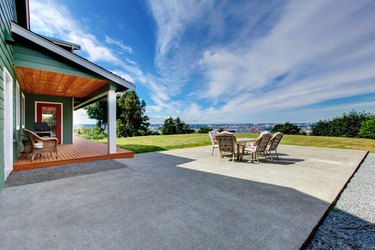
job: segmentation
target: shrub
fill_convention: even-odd
[[[206,127],[202,127],[196,132],[199,133],[207,133],[213,130],[211,129],[213,128]]]
[[[83,127],[76,131],[76,134],[81,137],[88,139],[97,140],[103,139],[103,138],[107,137],[107,135],[102,128],[96,125],[95,126],[91,128],[87,128]]]
[[[359,134],[359,136],[364,138],[375,139],[375,116],[372,117],[372,118],[366,121],[362,122],[362,125]]]
[[[272,133],[279,132],[283,133],[284,134],[289,134],[291,135],[300,134],[301,129],[298,126],[288,122],[287,122],[283,124],[278,124],[274,125],[274,126],[271,131]]]
[[[317,136],[330,136],[331,134],[332,127],[330,122],[325,120],[319,120],[314,126],[313,124],[312,131],[312,135]]]
[[[91,139],[95,140],[99,140],[104,138],[107,137],[106,133],[104,131],[101,127],[97,126],[95,126],[92,128]]]
[[[312,135],[321,136],[349,137],[358,137],[363,122],[368,120],[372,117],[370,113],[362,112],[357,112],[353,110],[350,113],[345,113],[341,116],[336,117],[331,120],[321,120],[313,126],[312,131]]]
[[[185,134],[191,134],[196,132],[194,129],[188,128],[185,130]]]
[[[147,135],[160,135],[160,132],[156,131],[149,131],[149,134]]]

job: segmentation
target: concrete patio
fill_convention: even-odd
[[[111,171],[105,171],[20,186],[5,188],[0,195],[0,249],[245,249],[299,249],[331,203],[339,193],[367,152],[359,151],[287,146],[282,145],[280,149],[280,161],[257,164],[246,162],[230,162],[226,159],[219,163],[216,156],[210,156],[211,147],[203,147],[137,155],[132,159],[118,160],[111,165],[123,163],[127,166],[113,167]],[[34,172],[34,175],[43,175],[43,172]]]

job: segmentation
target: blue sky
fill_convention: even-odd
[[[80,44],[82,49],[78,54],[135,83],[138,95],[147,102],[147,112],[151,123],[161,123],[169,116],[179,116],[188,123],[214,123],[231,122],[235,123],[270,122],[311,122],[336,116],[351,110],[375,112],[375,1],[338,0],[334,1],[321,0],[305,1],[232,1],[208,0],[170,1],[112,0],[103,1],[47,0],[30,0],[31,28],[34,32]],[[75,123],[88,123],[83,111],[75,114]]]

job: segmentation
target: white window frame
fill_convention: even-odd
[[[16,130],[20,130],[21,111],[20,88],[20,86],[17,80],[16,83],[16,111]]]
[[[4,144],[4,181],[6,179],[13,169],[13,85],[13,79],[7,68],[3,67],[3,75],[4,97],[4,132],[3,136]]]

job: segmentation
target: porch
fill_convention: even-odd
[[[58,160],[53,153],[52,157],[49,153],[44,153],[41,157],[37,157],[32,161],[28,158],[24,157],[21,155],[16,161],[13,168],[13,171],[27,170],[30,169],[42,168],[60,165],[75,163],[86,162],[100,160],[111,159],[130,158],[134,157],[134,153],[132,151],[116,148],[116,152],[109,154],[108,151],[108,146],[105,144],[88,140],[80,137],[74,137],[74,143],[70,144],[58,145]]]
[[[42,37],[14,23],[10,23],[12,34],[15,41],[14,51],[14,70],[17,80],[16,89],[19,96],[15,98],[16,113],[21,114],[16,117],[16,131],[21,131],[21,127],[32,131],[35,122],[47,122],[51,128],[52,136],[57,138],[63,146],[59,147],[60,155],[58,160],[50,158],[46,155],[41,159],[34,161],[40,167],[84,161],[84,159],[93,160],[101,159],[131,157],[134,153],[120,150],[116,148],[116,93],[136,89],[134,84],[107,70],[89,61],[74,53],[80,46],[68,42]],[[65,145],[73,143],[73,111],[83,108],[93,103],[107,98],[107,119],[108,145],[99,145],[88,142],[83,145],[78,141],[73,145]],[[16,170],[27,169],[35,167],[29,160],[19,159],[13,164]],[[17,156],[21,148],[22,132],[15,132],[15,148],[14,152]],[[9,142],[11,153],[13,144]],[[115,155],[109,157],[108,153]]]

